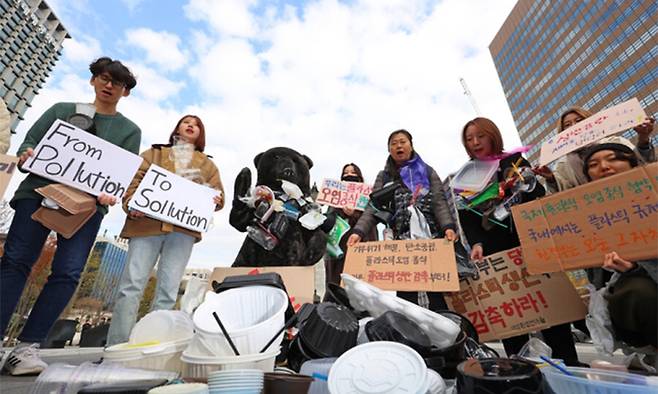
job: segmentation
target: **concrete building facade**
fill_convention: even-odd
[[[555,133],[560,113],[569,107],[578,106],[596,112],[637,96],[648,116],[658,117],[658,2],[641,0],[608,0],[602,1],[558,0],[520,0],[515,6],[489,47],[508,103],[523,145],[536,144],[528,154],[535,163],[538,158],[541,140]],[[622,135],[632,139],[636,134],[630,129]],[[656,146],[657,137],[653,134],[652,140]]]
[[[11,127],[14,131],[34,97],[42,87],[61,55],[62,44],[65,39],[70,37],[67,31],[45,1],[41,0],[0,0],[0,96],[5,102],[11,114]]]

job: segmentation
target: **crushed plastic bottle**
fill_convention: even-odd
[[[260,227],[256,226],[247,226],[247,236],[255,242],[266,250],[271,251],[276,247],[278,243],[278,239],[268,232]]]

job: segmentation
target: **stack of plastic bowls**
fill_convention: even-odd
[[[234,370],[216,371],[209,374],[208,379],[208,383],[210,394],[230,393],[253,394],[260,394],[264,386],[264,372],[260,370],[246,369]]]
[[[208,385],[201,383],[186,383],[182,384],[173,384],[159,387],[149,390],[147,394],[209,394]]]

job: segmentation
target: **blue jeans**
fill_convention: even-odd
[[[135,324],[138,310],[145,287],[154,266],[158,261],[157,282],[154,299],[151,307],[151,311],[172,309],[176,302],[180,283],[191,254],[196,238],[186,234],[175,232],[165,234],[152,236],[134,237],[130,239],[127,260],[120,281],[118,295],[114,305],[112,319],[108,334],[107,345],[112,345],[128,341],[132,329]]]
[[[52,263],[51,273],[34,306],[18,339],[27,342],[42,342],[76,290],[78,283],[103,218],[101,213],[97,212],[69,239],[57,235],[57,248]],[[0,335],[4,336],[5,332],[34,264],[40,256],[44,244],[51,230],[31,219],[31,215],[40,207],[40,200],[32,199],[22,199],[15,202],[15,212],[4,247],[4,254],[0,262]]]

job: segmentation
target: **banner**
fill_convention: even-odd
[[[277,273],[281,276],[295,311],[298,311],[304,303],[313,303],[315,291],[315,266],[295,267],[284,266],[280,267],[215,267],[210,278],[208,290],[212,291],[212,281],[222,282],[227,276],[244,275],[253,275],[273,272]]]
[[[637,98],[634,98],[625,102],[599,112],[580,122],[572,126],[542,143],[539,162],[543,166],[569,153],[594,142],[602,138],[634,127],[644,122],[646,115]]]
[[[170,172],[152,163],[130,201],[128,207],[140,211],[153,218],[195,231],[202,232],[208,231],[215,208],[213,197],[218,195],[219,191],[196,183]]]
[[[23,169],[49,179],[72,187],[97,196],[103,192],[121,199],[142,162],[142,158],[132,153],[61,120],[56,120],[34,149],[34,155],[26,160],[22,167]]]
[[[3,154],[0,154],[0,198],[3,196],[7,188],[16,168],[19,159],[15,156],[11,156]]]
[[[512,207],[513,216],[529,272],[533,274],[602,266],[605,253],[615,251],[624,259],[631,261],[658,257],[658,162],[644,166],[523,204]]]
[[[328,179],[323,179],[316,201],[317,203],[327,205],[338,208],[346,207],[361,210],[365,209],[369,200],[369,195],[372,191],[372,187],[364,183],[350,182]]]
[[[522,258],[521,247],[486,256],[481,263],[477,263],[478,275],[475,279],[462,279],[459,292],[449,293],[445,297],[450,309],[467,317],[474,325],[482,342],[506,338],[538,330],[559,324],[579,320],[585,317],[587,308],[565,274],[558,273],[530,276]]]
[[[453,243],[441,239],[382,241],[357,243],[348,249],[345,262],[344,272],[384,290],[407,291],[455,291],[459,289],[459,284]]]

